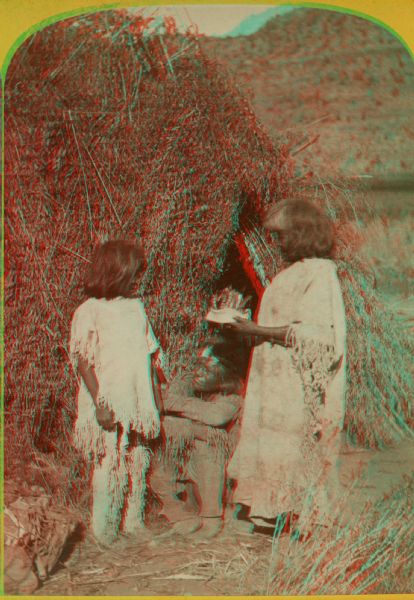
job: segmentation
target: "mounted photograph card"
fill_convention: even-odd
[[[5,595],[63,596],[324,596],[406,594],[414,593],[413,477],[414,473],[414,282],[414,65],[413,2],[401,0],[396,8],[387,1],[333,0],[329,3],[152,4],[96,2],[91,8],[81,0],[3,2],[0,7],[3,121],[3,429],[3,586]]]

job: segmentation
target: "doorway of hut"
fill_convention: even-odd
[[[224,262],[222,267],[221,274],[215,283],[213,293],[218,294],[227,289],[233,290],[241,294],[246,303],[245,307],[250,309],[252,317],[255,314],[259,299],[258,293],[243,263],[237,238],[230,242]],[[211,327],[211,339],[215,355],[233,370],[245,381],[248,369],[251,350],[251,343],[247,338],[224,328],[217,328]]]

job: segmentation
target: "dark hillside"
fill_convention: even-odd
[[[204,40],[205,47],[232,71],[250,98],[256,113],[274,139],[281,134],[292,135],[298,140],[298,149],[318,136],[318,140],[305,150],[297,154],[298,163],[316,170],[321,174],[329,174],[337,170],[346,175],[370,174],[383,178],[384,174],[398,176],[412,172],[414,161],[414,64],[408,52],[397,38],[384,28],[365,19],[328,10],[301,9],[273,19],[255,34],[245,37]]]

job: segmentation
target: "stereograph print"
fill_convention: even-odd
[[[408,46],[389,28],[353,6],[211,5],[131,6],[101,7],[54,16],[20,40],[3,75],[4,126],[4,558],[5,593],[51,596],[317,595],[409,593],[414,591],[413,470],[413,317],[414,63]]]

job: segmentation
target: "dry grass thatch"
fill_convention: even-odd
[[[407,478],[405,482],[386,497],[373,504],[369,503],[365,506],[360,517],[344,527],[320,528],[305,542],[298,543],[292,540],[282,548],[278,545],[283,543],[283,536],[275,539],[272,564],[270,571],[268,593],[282,595],[367,594],[406,593],[412,592],[413,578],[412,559],[414,550],[413,501],[413,479]],[[343,507],[339,505],[337,509],[338,518]]]
[[[229,251],[236,252],[257,289],[282,266],[268,239],[258,228],[254,215],[271,201],[297,192],[326,206],[338,230],[337,258],[348,318],[348,362],[347,425],[350,435],[363,445],[380,446],[408,433],[414,422],[409,398],[413,388],[412,340],[379,300],[372,275],[359,255],[365,229],[360,225],[361,213],[348,189],[310,176],[296,180],[287,147],[274,148],[232,81],[203,53],[194,35],[175,36],[173,23],[147,36],[145,21],[138,15],[110,11],[61,22],[34,35],[18,50],[10,66],[6,82],[5,150],[6,201],[5,222],[6,244],[6,478],[43,486],[56,504],[75,504],[86,510],[88,476],[78,456],[68,450],[75,409],[76,380],[69,364],[67,349],[71,313],[82,300],[82,271],[94,244],[105,237],[142,237],[149,265],[141,287],[148,313],[167,353],[170,375],[191,363],[193,350],[204,334],[200,319],[222,274]],[[213,571],[233,590],[236,577],[240,593],[301,593],[393,591],[392,578],[409,581],[408,559],[414,552],[409,485],[370,510],[358,527],[323,531],[302,545],[292,543],[281,555],[275,550],[268,570],[270,543],[263,544],[255,538],[230,550],[198,553],[195,558],[196,571],[183,574],[205,584]],[[79,573],[79,589],[97,594],[100,575],[95,588],[89,572]],[[154,566],[137,573],[141,589],[149,588]],[[132,574],[124,572],[121,553],[119,572],[129,583]],[[184,560],[175,547],[170,554],[176,562]],[[102,572],[118,581],[110,569],[103,565]],[[131,568],[136,555],[130,552]],[[54,450],[47,455],[37,450]]]
[[[360,235],[349,223],[356,220],[345,190],[315,181],[312,175],[297,182],[286,146],[274,147],[258,124],[249,106],[227,74],[203,53],[194,35],[177,36],[170,21],[163,31],[146,32],[147,22],[139,15],[108,11],[76,19],[68,19],[38,32],[21,46],[11,62],[6,81],[5,148],[6,203],[5,220],[6,248],[6,420],[14,430],[43,450],[65,451],[73,423],[76,381],[68,360],[67,346],[71,313],[82,300],[82,271],[94,244],[105,237],[142,237],[149,265],[141,289],[151,321],[167,353],[170,375],[191,363],[194,348],[203,335],[202,316],[223,269],[228,251],[235,238],[243,262],[259,259],[252,274],[259,289],[270,266],[277,269],[281,263],[269,257],[269,242],[258,234],[251,216],[269,202],[293,192],[311,195],[326,206],[338,226],[338,258],[348,314],[349,350],[348,429],[357,440],[368,445],[381,445],[408,431],[413,422],[409,396],[412,387],[411,342],[379,303],[369,275],[354,255]],[[12,455],[11,446],[6,449],[6,463]]]
[[[77,20],[67,20],[38,32],[19,49],[10,66],[6,83],[6,256],[7,410],[13,412],[17,428],[26,428],[35,441],[51,448],[71,429],[76,383],[68,362],[67,343],[71,313],[82,300],[82,270],[94,244],[104,237],[142,237],[149,265],[141,287],[146,307],[167,354],[171,372],[188,362],[201,334],[200,322],[238,222],[241,195],[247,202],[256,203],[259,198],[282,195],[288,176],[289,163],[275,150],[257,124],[251,110],[232,83],[202,52],[193,36],[178,37],[170,33],[145,35],[145,20],[122,12],[103,12]]]
[[[8,503],[4,510],[5,516],[4,524],[5,542],[5,592],[11,594],[32,593],[38,586],[38,580],[45,580],[57,564],[66,544],[76,529],[79,522],[76,513],[70,514],[67,509],[53,507],[51,497],[45,494],[43,488],[32,486],[28,493],[23,494],[20,488],[13,501]]]

